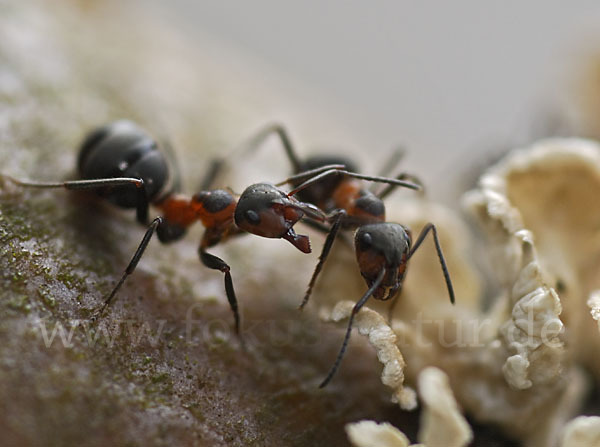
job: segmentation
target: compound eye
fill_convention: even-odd
[[[257,226],[260,222],[260,218],[259,214],[255,211],[250,209],[251,210],[246,210],[245,215],[246,219],[252,224]]]
[[[363,233],[360,237],[360,244],[362,249],[366,249],[370,247],[372,243],[372,238],[370,233],[366,232],[367,233]]]

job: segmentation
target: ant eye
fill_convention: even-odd
[[[256,225],[260,223],[260,217],[257,212],[256,212],[253,210],[247,210],[245,213],[245,215],[248,221],[253,224]]]
[[[370,233],[363,233],[360,238],[361,245],[365,248],[366,248],[370,247],[372,242],[372,238]]]

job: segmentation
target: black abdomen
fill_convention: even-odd
[[[168,178],[168,165],[155,140],[146,132],[135,124],[129,121],[122,120],[114,122],[92,131],[81,144],[78,160],[78,168],[81,179],[115,178],[122,177],[141,178],[144,182],[148,201],[153,202],[159,195]],[[98,194],[120,207],[129,208],[136,208],[137,196],[135,185],[127,186],[99,190]]]

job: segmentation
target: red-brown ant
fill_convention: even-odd
[[[338,209],[331,214],[329,219],[332,224],[300,308],[304,307],[308,301],[317,278],[326,260],[335,239],[341,227],[347,228],[351,227],[356,228],[354,239],[356,257],[361,273],[369,288],[353,307],[342,346],[334,364],[327,376],[319,386],[321,388],[327,385],[336,373],[348,343],[354,318],[371,296],[380,300],[389,300],[398,296],[405,278],[407,263],[420,246],[427,235],[432,232],[436,249],[448,291],[451,303],[456,302],[452,284],[438,237],[435,225],[429,223],[424,227],[413,245],[411,231],[404,226],[396,223],[385,222],[385,209],[382,201],[374,195],[368,207],[362,207],[360,214],[353,212],[356,203],[361,197],[354,194],[351,189],[346,189],[347,193],[343,203],[347,203],[347,208]],[[288,194],[292,195],[310,185],[324,175],[331,175],[326,172],[306,181]]]
[[[266,183],[251,185],[237,199],[231,192],[219,189],[202,191],[191,198],[178,193],[179,185],[179,175],[175,166],[171,166],[157,142],[145,131],[130,121],[123,120],[112,123],[92,131],[84,140],[79,149],[78,162],[79,180],[60,182],[43,182],[23,181],[4,176],[9,180],[23,187],[46,188],[64,188],[68,190],[93,190],[103,198],[120,207],[137,209],[137,221],[148,226],[143,238],[123,274],[93,318],[97,319],[111,302],[128,276],[132,274],[155,232],[161,242],[168,243],[182,238],[190,225],[200,219],[206,229],[200,244],[199,253],[201,261],[206,267],[223,272],[226,294],[234,316],[236,332],[239,333],[240,321],[236,297],[229,265],[217,256],[208,253],[207,249],[233,236],[249,232],[265,237],[286,239],[302,252],[310,252],[309,237],[296,234],[293,225],[304,216],[320,221],[325,221],[325,215],[314,205],[301,202],[283,192],[274,185]],[[278,185],[305,179],[320,172],[342,166],[329,166],[291,177]],[[148,214],[150,203],[161,211],[162,215],[149,222]],[[171,173],[175,179],[169,179]]]
[[[355,229],[354,241],[356,257],[362,275],[369,288],[353,307],[342,346],[334,364],[327,376],[320,385],[321,389],[328,384],[338,369],[348,343],[354,318],[371,296],[380,300],[389,300],[398,296],[404,280],[408,261],[420,246],[427,235],[432,232],[436,249],[448,291],[451,303],[455,302],[453,287],[440,244],[435,225],[429,223],[424,227],[413,245],[411,231],[401,224],[385,222],[385,206],[382,200],[399,184],[390,184],[376,195],[363,187],[357,179],[378,180],[378,177],[365,176],[340,170],[324,172],[296,186],[288,195],[296,194],[304,200],[317,205],[329,213],[330,228],[320,256],[300,308],[306,305],[340,228]],[[321,166],[326,163],[336,163],[352,167],[351,162],[341,157],[324,156],[314,157],[301,161],[296,154],[286,130],[280,125],[275,124],[267,127],[255,137],[252,144],[256,145],[273,133],[278,135],[295,171]],[[409,174],[402,173],[396,179],[411,179],[414,185],[421,185],[417,178]],[[399,159],[396,154],[387,164],[390,170]]]

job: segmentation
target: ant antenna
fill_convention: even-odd
[[[78,180],[73,180],[61,182],[40,182],[16,179],[10,176],[5,175],[4,178],[22,187],[40,188],[64,188],[68,190],[79,190],[108,188],[131,185],[136,186],[137,196],[137,206],[136,208],[138,221],[144,224],[148,224],[148,199],[145,188],[144,181],[140,178],[129,178],[125,177]]]
[[[293,195],[308,187],[326,177],[332,175],[347,175],[354,178],[365,180],[391,184],[404,187],[418,191],[422,189],[420,185],[412,182],[407,181],[375,176],[369,176],[351,172],[341,169],[332,169],[316,175],[298,186],[288,193],[288,195]]]
[[[280,140],[294,171],[300,171],[302,168],[302,163],[297,155],[288,133],[284,126],[278,123],[273,123],[260,130],[257,134],[248,141],[248,151],[253,150],[258,146],[273,133],[277,134]]]
[[[317,174],[323,175],[323,173],[332,172],[343,172],[345,166],[341,164],[331,164],[305,171],[299,173],[289,177],[282,181],[274,184],[277,186],[283,186],[283,185],[307,178],[310,180],[317,177],[322,178]],[[297,192],[295,191],[288,193],[288,196],[294,195]]]
[[[376,279],[366,292],[354,306],[350,315],[348,325],[343,343],[333,366],[326,377],[319,386],[319,388],[325,387],[331,380],[337,371],[338,369],[348,344],[352,328],[353,321],[355,316],[382,282],[386,272],[385,266],[380,272]]]

